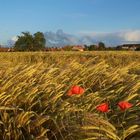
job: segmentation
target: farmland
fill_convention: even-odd
[[[0,140],[35,140],[33,139],[42,140],[131,140],[140,139],[140,52],[104,52],[99,52],[33,52],[35,53],[28,52],[22,53],[18,52],[0,53]],[[68,92],[74,84],[85,89],[83,94],[68,96]],[[131,103],[131,107],[123,111],[117,104],[122,101]],[[107,112],[97,110],[97,107],[103,103],[107,103],[109,107]]]

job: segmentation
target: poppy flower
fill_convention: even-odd
[[[99,111],[104,112],[108,112],[109,111],[109,107],[108,103],[103,103],[99,105],[95,108]]]
[[[82,95],[83,94],[85,90],[81,87],[77,85],[73,86],[72,86],[68,92],[67,96],[68,94],[68,96],[77,95]]]
[[[122,101],[118,103],[118,105],[122,111],[123,111],[132,107],[133,105],[130,103],[126,101]]]

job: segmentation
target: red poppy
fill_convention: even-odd
[[[126,101],[122,101],[118,103],[118,107],[119,106],[122,111],[123,109],[123,111],[132,107],[133,105],[130,103]]]
[[[68,95],[69,96],[75,95],[79,95],[83,94],[85,90],[81,87],[76,85],[74,86],[72,86],[68,92],[67,96]]]
[[[109,111],[109,107],[108,103],[103,103],[96,107],[97,110],[103,112],[108,112]]]

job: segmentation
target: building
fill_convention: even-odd
[[[84,51],[84,46],[82,45],[75,45],[77,46],[73,46],[72,50],[75,51]]]
[[[124,45],[120,45],[119,48],[125,50],[130,50],[134,51],[140,48],[140,44],[122,44]]]

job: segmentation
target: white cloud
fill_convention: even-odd
[[[11,38],[11,41],[15,42],[19,39],[17,38],[19,37],[15,36]]]
[[[122,37],[127,41],[140,41],[140,30],[136,30],[138,31],[129,31],[122,34]]]
[[[140,30],[127,30],[127,31],[111,32],[95,32],[89,31],[91,32],[85,31],[80,32],[78,33],[82,36],[87,36],[94,39],[94,40],[99,41],[103,41],[108,44],[113,45],[125,43],[129,43],[140,42]]]

